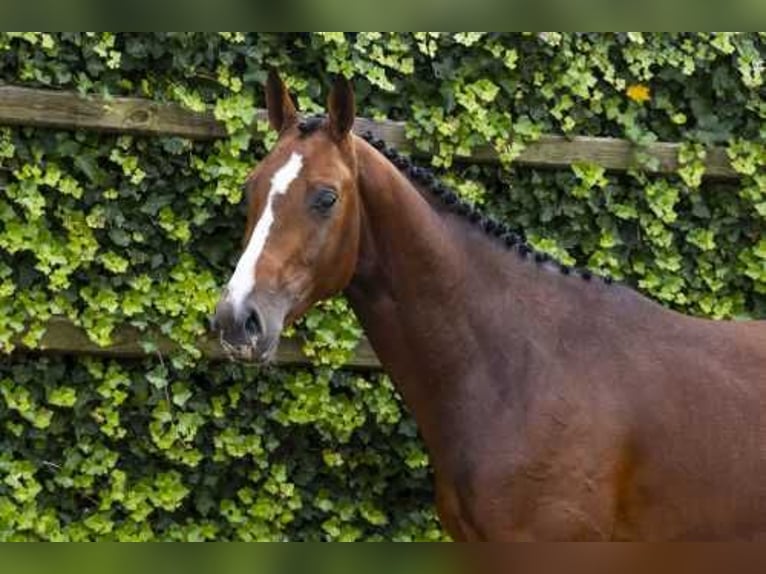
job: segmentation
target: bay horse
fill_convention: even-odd
[[[301,118],[277,73],[270,73],[265,89],[270,124],[279,134],[277,143],[248,178],[249,208],[245,232],[246,246],[217,306],[212,325],[235,358],[266,361],[273,356],[282,330],[319,300],[344,292],[383,365],[414,416],[433,464],[438,515],[453,540],[689,540],[754,539],[766,533],[766,321],[708,321],[671,311],[630,289],[584,271],[566,267],[531,249],[518,234],[483,216],[432,176],[374,138],[354,135],[355,103],[350,81],[338,79],[330,92],[326,117]]]

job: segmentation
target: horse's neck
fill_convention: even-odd
[[[443,440],[439,426],[447,411],[461,410],[467,397],[478,397],[476,385],[486,384],[494,375],[488,374],[478,381],[475,374],[494,367],[483,362],[485,353],[493,353],[496,361],[507,360],[515,353],[513,332],[525,332],[535,337],[536,330],[527,312],[512,313],[515,306],[524,307],[523,297],[535,291],[529,288],[530,275],[522,269],[530,264],[517,261],[501,248],[454,216],[438,213],[409,181],[367,144],[358,142],[359,187],[362,203],[362,227],[359,259],[355,275],[346,293],[375,350],[417,419],[427,443]],[[506,314],[505,325],[501,326],[494,315]]]

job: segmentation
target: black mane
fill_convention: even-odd
[[[383,154],[386,158],[412,181],[435,196],[451,211],[461,216],[480,228],[487,235],[502,242],[508,248],[515,251],[522,259],[531,259],[540,264],[549,262],[555,265],[563,275],[576,274],[584,280],[589,281],[595,276],[589,269],[572,268],[553,259],[546,253],[537,251],[528,244],[522,231],[513,229],[505,223],[499,222],[480,212],[475,207],[464,201],[446,185],[437,179],[430,169],[415,165],[410,158],[402,155],[396,150],[386,146],[384,140],[377,138],[369,131],[361,135],[364,139]],[[612,283],[611,277],[599,276],[607,285]]]

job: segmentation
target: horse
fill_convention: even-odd
[[[624,285],[585,270],[561,265],[531,248],[521,234],[483,215],[425,170],[371,136],[354,134],[355,102],[352,84],[342,77],[331,87],[325,116],[302,118],[277,72],[270,72],[264,89],[270,126],[278,133],[277,143],[247,178],[248,206],[244,251],[217,304],[212,326],[234,359],[268,361],[274,356],[282,330],[320,300],[342,293],[347,297],[372,346],[415,419],[433,467],[437,513],[445,529],[454,541],[601,540],[639,541],[753,539],[766,533],[766,321],[713,321],[673,312]]]

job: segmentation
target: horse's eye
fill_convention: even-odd
[[[327,188],[322,188],[314,196],[312,200],[312,208],[324,214],[328,213],[332,207],[336,204],[338,198],[337,194],[334,190]]]

